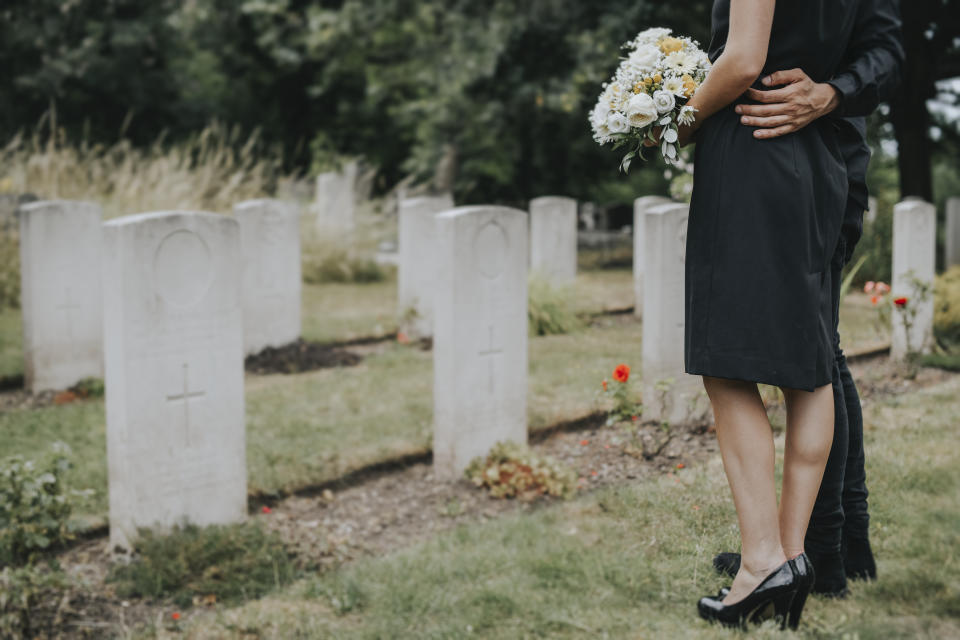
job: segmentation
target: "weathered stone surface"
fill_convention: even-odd
[[[101,264],[102,242],[102,209],[93,203],[60,200],[39,202],[23,205],[19,211],[21,271],[21,302],[23,325],[26,388],[32,392],[67,388],[87,377],[103,377]]]
[[[430,337],[433,332],[433,298],[438,277],[436,228],[435,215],[454,208],[453,195],[428,196],[400,201],[398,216],[399,263],[398,268],[398,310],[401,330],[415,338]]]
[[[251,355],[267,347],[279,347],[295,341],[300,337],[302,285],[301,267],[300,212],[296,205],[276,200],[264,199],[244,202],[234,206],[234,215],[240,225],[243,264],[242,287],[243,321],[245,352]]]
[[[895,359],[904,359],[909,352],[928,353],[933,345],[933,326],[934,304],[932,288],[935,274],[936,232],[936,212],[933,205],[919,199],[909,199],[895,205],[893,225],[893,277],[891,293],[894,299],[907,297],[906,307],[895,307],[892,316],[893,327],[891,357]],[[919,282],[931,289],[925,299],[921,299]]]
[[[577,271],[577,201],[571,198],[546,196],[530,201],[530,266],[532,271],[543,275],[558,284],[571,284],[575,280]]]
[[[644,227],[645,223],[644,218],[646,211],[653,207],[673,202],[669,198],[658,196],[644,196],[634,200],[633,239],[633,267],[635,302],[634,307],[634,314],[641,318],[643,313],[643,288],[644,270],[645,242]]]
[[[434,432],[433,461],[439,478],[458,478],[473,457],[484,455],[499,439],[525,443],[527,438],[528,317],[527,312],[528,219],[526,212],[502,207],[482,206],[455,209],[437,216],[437,288],[434,300]]]
[[[242,521],[246,515],[245,417],[241,285],[240,223],[228,216],[187,212],[163,212],[123,217],[104,223],[104,289],[107,440],[111,545],[128,549],[138,527],[164,529],[184,521],[202,525]]]

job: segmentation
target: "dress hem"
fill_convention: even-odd
[[[722,366],[711,366],[707,357],[705,363],[703,358],[697,359],[692,363],[685,364],[685,372],[689,374],[737,380],[811,392],[818,388],[833,383],[832,376],[826,379],[818,378],[816,370],[808,369],[795,374],[785,373],[791,369],[795,370],[795,364],[763,359],[755,359],[724,355]]]

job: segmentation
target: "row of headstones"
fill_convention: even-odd
[[[68,388],[85,377],[103,377],[103,279],[114,274],[102,272],[102,257],[105,229],[100,206],[92,203],[68,201],[44,201],[21,206],[18,212],[20,237],[23,344],[26,388],[32,392]],[[275,200],[255,200],[238,204],[233,211],[240,242],[240,261],[237,265],[243,321],[243,353],[254,353],[268,346],[281,346],[297,339],[301,331],[301,279],[299,211],[295,206]],[[168,269],[189,268],[184,265],[170,265]],[[197,287],[202,280],[199,273],[194,283]],[[158,291],[167,285],[157,280]],[[156,269],[156,265],[143,264],[143,268]]]
[[[239,221],[216,214],[175,212],[132,216],[103,223],[102,284],[111,533],[112,543],[126,547],[137,526],[169,525],[186,519],[203,525],[241,520],[246,514],[246,483],[243,375],[242,242]],[[434,346],[434,461],[437,477],[457,477],[473,457],[484,454],[497,439],[526,442],[528,213],[503,207],[472,207],[449,210],[434,216],[435,245]],[[683,268],[687,206],[670,202],[646,208],[637,203],[642,216],[643,307],[653,310],[644,321],[642,378],[648,418],[680,422],[708,409],[694,378],[683,375]],[[920,227],[911,219],[924,203],[902,203],[896,213],[898,235],[907,236]]]

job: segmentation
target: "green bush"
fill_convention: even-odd
[[[73,529],[69,521],[72,508],[71,493],[66,490],[62,476],[70,467],[64,445],[57,445],[53,455],[41,464],[14,455],[0,463],[0,565],[22,566],[32,563],[39,555],[55,549],[73,537]]]
[[[570,290],[554,286],[548,279],[535,274],[530,276],[528,286],[528,308],[529,330],[530,334],[536,336],[571,333],[582,327],[582,322],[573,311],[570,301]]]
[[[0,232],[0,309],[7,308],[20,308],[20,286],[21,282],[19,264],[20,260],[19,251],[19,243],[16,234]]]
[[[259,597],[292,581],[296,573],[292,558],[278,537],[253,524],[200,527],[193,525],[177,527],[168,535],[160,535],[143,528],[134,544],[134,556],[129,564],[114,566],[106,581],[115,583],[118,596],[159,599],[169,599],[179,607],[188,608],[197,597],[233,604]]]
[[[530,500],[542,495],[548,495],[565,498],[570,496],[576,491],[577,475],[573,470],[551,458],[534,453],[528,446],[510,441],[502,441],[496,443],[486,456],[477,457],[470,462],[464,473],[467,478],[479,487],[487,487],[494,498],[517,498]]]
[[[67,577],[56,565],[30,565],[25,567],[4,567],[0,572],[0,638],[25,638],[44,637],[41,631],[41,620],[50,618],[51,609],[59,602],[62,591],[70,585]]]
[[[338,250],[327,254],[320,258],[308,258],[305,262],[303,269],[303,281],[309,284],[338,283],[365,283],[380,282],[387,279],[387,270],[372,259],[351,257],[346,251]]]
[[[934,288],[934,329],[937,340],[942,344],[954,346],[960,346],[960,265],[955,265],[945,272],[936,277]]]

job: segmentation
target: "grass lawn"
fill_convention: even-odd
[[[735,517],[719,456],[700,467],[583,495],[571,501],[475,525],[465,525],[415,546],[380,557],[369,557],[320,576],[307,578],[273,595],[239,607],[192,619],[183,635],[193,638],[261,637],[360,638],[741,638],[741,634],[708,625],[695,615],[696,598],[716,591],[725,581],[713,572],[709,561],[716,550],[737,548]],[[750,638],[960,638],[960,467],[960,449],[955,447],[960,375],[926,390],[874,400],[866,410],[866,439],[873,540],[880,579],[875,584],[852,583],[851,596],[843,602],[814,598],[808,603],[799,632],[785,634],[768,626],[751,632]]]

